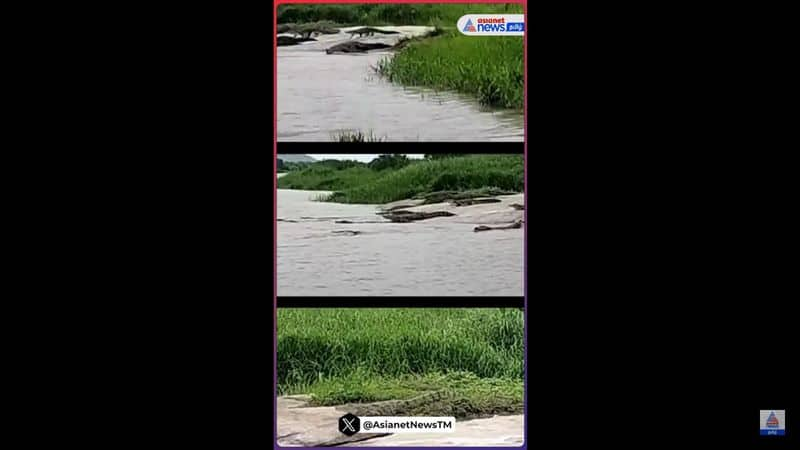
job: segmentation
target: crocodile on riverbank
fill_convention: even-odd
[[[277,34],[281,34],[286,33],[293,34],[297,37],[302,37],[303,39],[307,39],[313,35],[328,34],[338,34],[340,30],[332,26],[332,22],[315,22],[317,23],[296,24],[292,23],[284,24],[279,24],[277,27]]]
[[[524,210],[524,205],[516,204],[518,203],[512,203],[514,204],[510,204],[509,206],[517,210]]]
[[[455,214],[450,212],[444,211],[422,212],[415,212],[402,210],[400,211],[388,211],[376,213],[391,221],[398,223],[404,223],[438,217],[444,217],[455,216]]]
[[[339,53],[365,53],[370,50],[391,48],[392,46],[387,44],[377,43],[348,42],[347,42],[338,44],[326,49],[326,54]]]
[[[514,229],[518,229],[522,227],[522,220],[518,220],[512,224],[505,226],[489,227],[491,226],[481,225],[474,228],[474,232],[493,230]]]
[[[288,36],[277,36],[277,46],[286,46],[297,45],[302,42],[312,41],[316,41],[316,39],[308,37],[306,38],[296,38]]]
[[[424,204],[428,204],[439,203],[450,200],[458,200],[478,198],[482,198],[501,195],[511,195],[519,193],[517,192],[493,188],[487,188],[485,189],[481,189],[466,191],[438,191],[416,195],[415,198],[424,200]]]
[[[470,419],[491,417],[497,414],[512,414],[521,412],[523,407],[521,402],[510,402],[506,405],[500,405],[489,408],[474,404],[462,395],[454,391],[445,389],[423,393],[415,397],[404,400],[388,400],[362,404],[354,403],[337,406],[336,409],[348,412],[358,416],[453,416],[459,419]]]
[[[351,40],[357,33],[361,37],[365,35],[372,36],[376,33],[383,34],[400,34],[396,31],[388,31],[370,27],[363,27],[358,29],[353,30],[346,32],[351,35]]]
[[[452,204],[457,207],[474,205],[476,204],[497,203],[501,202],[501,200],[493,198],[478,199],[472,199],[452,200]]]
[[[375,416],[385,416],[402,415],[414,411],[418,411],[421,407],[442,401],[453,396],[453,394],[443,390],[439,391],[428,392],[412,398],[403,400],[388,400],[362,404],[355,403],[340,405],[335,408],[346,411],[356,415]]]

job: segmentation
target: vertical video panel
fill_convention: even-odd
[[[524,11],[522,3],[494,4],[278,4],[276,30],[277,191],[276,196],[277,272],[276,443],[282,447],[361,446],[416,447],[449,446],[486,447],[524,445],[525,402],[525,219]],[[416,429],[366,429],[369,419],[412,420]],[[425,429],[420,420],[452,419],[451,428]],[[463,307],[463,299],[492,298],[480,307]]]
[[[480,446],[522,446],[524,437],[524,313],[516,308],[376,308],[279,308],[277,316],[277,443],[281,446],[317,447],[324,446]],[[396,430],[378,431],[365,429],[364,417],[455,418],[453,428],[440,430]]]
[[[277,187],[277,296],[336,296],[365,297],[408,296],[524,296],[524,159],[522,154],[403,154],[279,155]]]
[[[277,136],[279,142],[300,141],[309,142],[414,141],[464,142],[524,141],[524,76],[523,5],[519,3],[497,4],[432,4],[279,4],[277,10]]]

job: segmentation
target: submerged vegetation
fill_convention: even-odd
[[[402,155],[383,155],[368,164],[352,161],[335,167],[326,161],[309,164],[304,168],[290,173],[278,179],[278,188],[336,191],[329,195],[323,196],[319,200],[346,203],[379,204],[416,197],[420,198],[433,193],[450,191],[451,199],[454,192],[495,189],[505,191],[522,192],[524,188],[524,160],[522,155],[460,155],[441,158],[409,159]]]
[[[357,131],[342,131],[338,133],[335,133],[332,137],[334,142],[347,142],[351,143],[362,142],[382,142],[386,140],[386,137],[380,137],[376,135],[371,131],[367,132]]]
[[[386,309],[290,309],[278,309],[278,337],[277,362],[279,394],[312,394],[315,403],[323,405],[411,398],[430,391],[445,392],[449,394],[440,406],[460,416],[490,412],[513,412],[522,410],[523,386],[523,312],[518,309],[422,309],[408,308]]]
[[[358,25],[414,25],[435,27],[435,32],[428,38],[403,41],[394,55],[381,61],[375,69],[390,80],[404,85],[424,87],[440,90],[451,90],[475,96],[482,105],[515,109],[522,109],[524,104],[524,89],[523,36],[478,37],[462,35],[456,28],[457,21],[464,14],[491,13],[523,14],[522,4],[357,4],[352,5],[280,5],[278,9],[278,24],[327,21],[341,26]]]

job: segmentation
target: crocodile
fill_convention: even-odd
[[[331,26],[332,22],[315,22],[317,23],[296,24],[292,23],[280,24],[276,28],[277,34],[282,34],[286,33],[295,35],[295,37],[300,37],[307,39],[313,35],[328,34],[337,34],[341,31],[337,28]]]
[[[296,38],[288,36],[277,36],[277,46],[286,46],[297,45],[302,42],[312,41],[316,41],[316,39],[308,37],[306,38]]]
[[[495,407],[488,410],[474,404],[467,398],[452,389],[443,389],[423,393],[415,397],[403,400],[389,400],[363,404],[354,403],[336,406],[338,410],[349,412],[357,416],[451,416],[461,419],[470,419],[491,417],[497,414],[505,414],[518,412],[522,411],[522,403],[516,403],[505,406]]]
[[[357,33],[361,37],[365,35],[372,36],[376,33],[383,34],[400,34],[396,31],[388,31],[375,28],[371,27],[363,27],[358,29],[353,30],[346,32],[351,35],[351,40]]]
[[[469,199],[453,200],[452,204],[457,207],[474,205],[476,204],[497,203],[501,202],[501,200],[493,198],[485,198],[483,199],[477,198],[473,199]]]
[[[516,204],[518,203],[512,203],[514,204],[510,204],[509,206],[517,210],[524,210],[524,205]]]
[[[519,220],[509,225],[493,227],[482,225],[478,226],[474,228],[474,232],[493,230],[514,229],[518,229],[522,227],[523,220]]]
[[[364,53],[370,50],[383,49],[393,47],[390,45],[379,43],[346,42],[338,44],[326,49],[326,54],[339,53]]]
[[[476,198],[480,197],[483,198],[491,196],[506,195],[516,194],[518,192],[504,190],[496,188],[490,188],[474,191],[438,191],[418,195],[414,198],[424,200],[424,204],[438,203],[450,200],[458,200]]]
[[[437,217],[444,217],[455,216],[455,214],[450,212],[444,211],[422,212],[415,212],[402,210],[400,211],[382,212],[376,213],[391,221],[398,223],[405,223]]]
[[[427,392],[415,397],[403,400],[388,400],[362,404],[348,404],[336,406],[336,409],[347,411],[358,416],[383,416],[406,415],[411,412],[418,411],[424,406],[437,403],[449,398],[454,397],[453,393],[445,390]]]

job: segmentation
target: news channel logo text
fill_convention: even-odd
[[[470,36],[524,36],[525,26],[524,14],[469,14],[461,17],[457,22],[457,28],[462,34]]]

